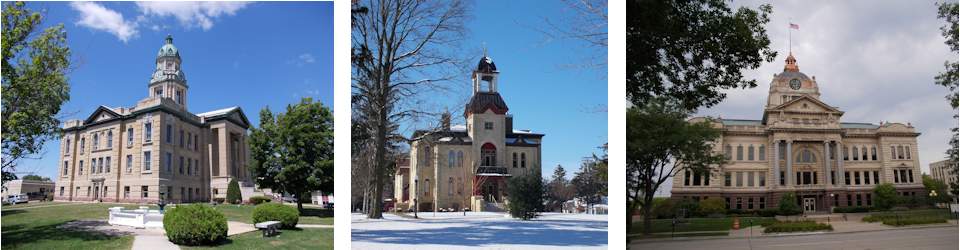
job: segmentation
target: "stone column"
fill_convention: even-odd
[[[793,186],[794,182],[792,167],[792,141],[788,139],[786,149],[786,171],[785,176],[787,181],[786,182],[787,186]]]
[[[843,147],[839,141],[838,140],[835,144],[836,149],[837,171],[837,176],[840,180],[837,181],[837,185],[840,186],[844,186],[845,184],[843,165],[843,152],[841,151]]]
[[[774,178],[773,177],[774,182],[774,186],[780,186],[780,163],[779,165],[780,159],[780,147],[781,141],[779,140],[775,140],[774,145]]]
[[[830,142],[828,141],[824,141],[824,151],[823,149],[824,154],[823,158],[824,166],[825,171],[823,175],[825,176],[825,183],[826,185],[830,185],[832,177],[831,178],[830,171],[830,161],[829,157],[830,149]]]

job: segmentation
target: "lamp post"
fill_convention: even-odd
[[[831,203],[832,202],[836,203],[835,198],[836,200],[836,195],[835,193],[831,193],[830,195],[831,199]],[[834,206],[831,205],[830,208],[830,212],[833,213]],[[829,220],[829,217],[828,218]]]
[[[936,198],[938,195],[936,191],[937,190],[931,190],[929,194],[929,195],[934,202],[934,206],[936,207],[938,206],[938,202],[937,202]]]
[[[418,180],[416,179],[414,180],[415,184],[414,191],[415,192],[414,199],[414,208],[415,218],[418,218],[418,215],[417,215],[419,207],[418,204],[419,191]]]

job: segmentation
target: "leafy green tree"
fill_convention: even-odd
[[[668,179],[686,170],[709,176],[724,159],[721,155],[715,154],[710,143],[719,138],[721,132],[708,121],[700,122],[687,122],[689,112],[677,103],[658,98],[639,106],[628,108],[626,116],[627,124],[626,132],[627,140],[626,156],[627,196],[627,225],[633,225],[632,212],[642,209],[644,234],[650,234],[654,194]],[[628,230],[632,230],[633,226],[627,226]]]
[[[21,178],[22,180],[41,181],[50,181],[50,178],[48,177],[43,177],[36,175],[26,175]]]
[[[727,0],[704,0],[682,1],[656,0],[627,0],[626,67],[627,96],[635,105],[641,105],[657,97],[666,96],[678,101],[682,108],[689,110],[716,105],[726,97],[722,91],[728,89],[757,87],[756,79],[745,79],[742,70],[758,68],[764,61],[771,62],[778,54],[769,48],[770,42],[764,27],[768,22],[773,7],[764,4],[757,9],[741,7],[735,11],[730,8]]]
[[[899,198],[897,192],[895,188],[892,184],[888,183],[884,183],[876,186],[873,191],[873,203],[875,207],[886,210],[891,208],[899,203]]]
[[[238,181],[235,179],[231,179],[231,180],[228,184],[227,195],[226,199],[228,203],[234,204],[238,204],[242,202],[242,196],[239,185]]]
[[[303,212],[302,204],[309,198],[310,191],[333,192],[333,120],[331,111],[320,102],[315,102],[310,98],[303,98],[299,103],[286,106],[286,113],[279,113],[274,116],[267,107],[261,111],[260,127],[252,129],[250,143],[252,164],[251,169],[256,177],[257,184],[263,187],[268,187],[277,192],[292,194],[297,198],[298,209]]]
[[[927,193],[921,194],[925,196],[930,205],[934,205],[937,203],[950,203],[952,199],[951,195],[948,190],[948,185],[941,181],[933,178],[929,175],[923,173],[922,179],[926,192]],[[936,192],[937,196],[933,197],[929,196],[932,191]]]
[[[960,3],[953,1],[949,2],[945,1],[938,4],[938,18],[943,19],[948,23],[941,27],[942,34],[946,39],[945,43],[955,55],[958,51],[958,38],[960,38],[960,25],[958,25],[958,15],[960,15]],[[956,61],[946,61],[944,64],[945,72],[941,72],[935,79],[935,84],[949,88],[949,93],[945,96],[952,108],[957,111],[960,101],[960,94],[958,94],[958,77],[960,77],[960,64]],[[957,157],[960,150],[960,130],[956,127],[952,129],[952,137],[949,143],[951,147],[946,152],[947,157],[954,163],[960,162]],[[951,188],[952,194],[956,197],[958,194],[958,183],[952,183]],[[951,171],[956,174],[959,170],[957,164],[953,164]],[[954,112],[954,118],[958,118],[958,114]]]
[[[509,202],[508,206],[510,215],[515,218],[523,220],[528,220],[537,217],[540,211],[544,211],[543,200],[543,187],[542,178],[537,170],[532,173],[511,177],[509,180],[507,189]]]
[[[2,19],[2,92],[2,136],[2,184],[17,178],[14,174],[18,161],[43,151],[44,142],[60,136],[60,123],[56,116],[65,102],[69,100],[69,86],[66,75],[70,65],[69,59],[71,52],[67,45],[66,34],[62,24],[46,28],[41,32],[37,31],[44,17],[40,14],[27,9],[24,2],[8,2],[3,4]]]
[[[726,207],[725,200],[719,197],[709,197],[711,198],[704,199],[699,202],[699,213],[706,216],[714,214],[721,214],[726,211]]]
[[[781,198],[778,205],[779,214],[784,215],[794,215],[799,214],[802,212],[797,202],[797,198],[794,192],[786,192]]]

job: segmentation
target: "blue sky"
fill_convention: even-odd
[[[230,3],[226,2],[169,2],[165,3],[101,2],[74,3],[66,2],[31,2],[26,5],[31,10],[45,10],[44,27],[63,23],[68,35],[68,45],[72,51],[72,70],[69,74],[71,100],[64,105],[61,114],[68,119],[84,119],[100,105],[130,107],[147,95],[147,84],[153,71],[155,57],[167,34],[171,34],[183,60],[182,67],[188,80],[188,110],[197,113],[239,105],[254,125],[259,124],[259,110],[268,105],[275,112],[305,96],[319,100],[332,109],[333,101],[333,2]],[[35,172],[42,176],[53,177],[56,173],[57,154],[60,144],[58,140],[49,142],[39,160],[24,160],[19,165],[17,172]]]
[[[606,49],[596,49],[578,40],[568,39],[550,39],[539,30],[547,30],[545,18],[557,24],[567,24],[563,20],[570,20],[574,13],[563,3],[548,4],[532,1],[478,1],[471,5],[470,13],[472,17],[466,24],[468,34],[460,52],[469,57],[468,65],[474,68],[482,56],[484,46],[500,72],[498,90],[514,116],[514,129],[528,129],[545,134],[542,147],[542,175],[549,178],[558,164],[564,166],[569,179],[577,171],[583,158],[602,151],[597,148],[607,141],[607,69],[605,65],[597,67],[583,67],[582,65],[607,60]],[[464,124],[463,107],[472,92],[468,72],[461,81],[455,82],[453,90],[439,94],[419,97],[426,100],[427,105],[442,110],[444,106],[453,113],[454,123]],[[436,122],[437,117],[430,117],[431,121],[410,122],[405,130],[406,136],[413,132],[413,128],[424,128],[428,122]]]

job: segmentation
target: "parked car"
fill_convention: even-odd
[[[29,197],[25,194],[12,194],[14,195],[9,195],[6,197],[6,201],[11,204],[27,203],[29,199]]]
[[[323,208],[328,209],[333,209],[334,205],[334,203],[330,202],[323,204]]]

